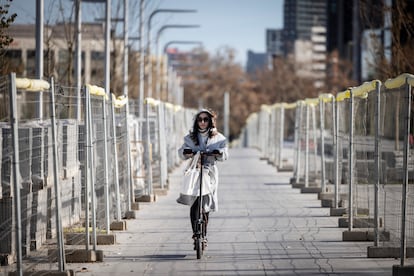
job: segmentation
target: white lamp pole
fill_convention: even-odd
[[[148,20],[147,41],[147,54],[148,70],[147,91],[147,95],[148,97],[152,97],[152,70],[151,49],[151,22],[154,16],[159,13],[184,13],[195,12],[198,10],[186,9],[157,9],[151,13]]]
[[[199,25],[163,25],[158,31],[156,37],[156,43],[155,47],[156,51],[156,78],[157,76],[156,85],[156,96],[160,101],[160,82],[159,75],[160,71],[159,66],[160,68],[159,55],[159,39],[163,31],[170,28],[198,28],[201,26]]]

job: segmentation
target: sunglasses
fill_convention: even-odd
[[[199,122],[209,122],[209,118],[207,117],[198,117],[197,120]]]

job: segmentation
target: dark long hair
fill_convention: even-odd
[[[218,134],[216,127],[216,118],[217,116],[215,112],[211,110],[207,109],[202,109],[202,110],[198,112],[194,118],[194,121],[192,129],[190,132],[190,136],[195,145],[199,146],[198,136],[199,132],[198,119],[199,115],[203,113],[207,115],[209,119],[208,127],[208,137],[210,138]]]

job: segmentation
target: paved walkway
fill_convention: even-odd
[[[98,247],[104,252],[104,262],[93,264],[68,264],[68,269],[73,269],[81,275],[221,275],[392,275],[392,264],[398,264],[400,260],[388,259],[366,259],[366,248],[372,242],[342,242],[342,233],[344,229],[338,228],[338,218],[329,216],[329,208],[322,208],[316,194],[301,194],[298,189],[294,189],[288,184],[292,172],[277,172],[275,168],[260,159],[260,153],[252,149],[230,149],[230,160],[220,163],[219,212],[211,214],[209,228],[209,243],[202,260],[197,260],[192,244],[189,216],[189,207],[175,203],[178,192],[182,167],[176,169],[170,177],[171,188],[166,196],[159,197],[156,203],[141,204],[136,219],[127,221],[128,230],[116,233],[117,245]]]

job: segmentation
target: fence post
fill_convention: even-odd
[[[168,169],[167,166],[167,152],[166,147],[165,126],[165,114],[164,110],[165,106],[161,101],[158,107],[158,124],[159,146],[159,159],[160,179],[161,189],[165,189],[164,185],[166,184],[167,180]]]
[[[107,117],[107,110],[106,112],[107,103],[106,96],[102,96],[102,116],[104,136],[103,138],[104,144],[104,169],[105,173],[104,180],[104,190],[105,212],[105,226],[107,234],[109,234],[110,230],[109,211],[109,173],[108,168],[109,170],[108,159],[108,140]],[[106,95],[110,95],[108,90]],[[96,228],[96,225],[94,224],[93,228]],[[113,133],[114,137],[116,134]],[[117,163],[114,165],[117,166]]]
[[[319,98],[320,116],[320,126],[321,146],[321,191],[324,193],[328,191],[326,191],[325,174],[325,139],[324,135],[325,111],[325,107],[324,105],[325,103],[322,97]]]
[[[96,250],[96,221],[95,198],[95,178],[93,148],[92,144],[93,136],[93,129],[91,109],[91,101],[89,88],[86,95],[87,96],[88,114],[88,142],[90,163],[90,178],[91,182],[89,186],[90,186],[91,196],[91,207],[92,229],[92,238],[93,250]],[[88,219],[88,224],[85,225],[87,235],[89,235],[89,217]],[[86,203],[86,209],[90,208],[89,207],[89,197]],[[89,246],[89,242],[88,240],[87,249]],[[89,196],[87,193],[87,197]]]
[[[310,105],[312,122],[312,133],[313,151],[313,163],[315,167],[314,172],[314,178],[316,177],[317,173],[317,142],[316,127],[317,129],[316,122],[316,114],[315,107],[316,103]]]
[[[379,131],[380,125],[380,116],[379,116],[381,109],[381,105],[380,107],[381,101],[380,97],[381,95],[381,91],[380,82],[376,81],[375,85],[376,93],[376,105],[374,118],[375,122],[375,150],[374,154],[375,162],[375,172],[376,180],[375,184],[374,207],[374,212],[375,228],[374,246],[378,246],[380,239],[380,233],[379,229],[380,225],[379,214],[379,191],[380,179],[381,179],[380,175],[381,171],[380,167],[381,163],[380,152],[380,129]]]
[[[85,160],[84,171],[85,169],[84,177],[85,185],[84,190],[85,212],[85,248],[88,252],[90,241],[88,228],[90,223],[89,216],[89,188],[92,177],[90,176],[92,171],[91,160],[92,160],[91,155],[91,145],[90,134],[89,136],[91,125],[90,127],[89,116],[90,111],[89,100],[90,102],[89,95],[89,90],[86,86],[84,89],[85,93],[84,100],[85,111],[84,116],[85,131],[84,135],[85,143],[84,142],[85,148],[84,150],[85,154]]]
[[[54,183],[55,195],[56,221],[57,235],[58,257],[58,268],[61,273],[65,270],[65,256],[63,238],[63,229],[61,215],[60,210],[62,206],[61,202],[61,198],[60,183],[58,173],[58,153],[57,144],[56,121],[55,107],[54,86],[54,80],[55,79],[51,78],[50,83],[51,89],[49,93],[51,98],[50,105],[50,113],[52,128],[53,157],[53,169]]]
[[[278,160],[277,164],[279,165],[279,169],[282,169],[283,167],[283,159],[282,154],[284,143],[284,120],[285,116],[284,115],[285,113],[284,104],[281,104],[280,107],[280,135],[278,156]]]
[[[302,134],[301,128],[303,111],[302,109],[303,103],[302,101],[299,101],[297,106],[296,115],[296,119],[295,121],[296,125],[295,127],[296,131],[295,135],[296,141],[296,162],[294,175],[295,183],[298,183],[300,179],[301,160],[300,162],[301,155],[301,142],[300,138]]]
[[[401,244],[400,251],[401,267],[403,267],[406,255],[406,227],[407,205],[408,182],[409,180],[408,170],[409,152],[409,139],[410,131],[411,109],[411,95],[412,85],[408,84],[406,78],[405,82],[406,94],[406,99],[404,102],[406,103],[405,116],[405,122],[404,120],[405,126],[402,128],[405,129],[404,137],[404,141],[403,172],[404,170],[402,193],[401,216]]]
[[[349,186],[349,201],[348,220],[349,218],[348,226],[348,230],[352,232],[353,224],[353,181],[354,183],[353,170],[354,165],[353,158],[353,146],[354,148],[353,139],[354,116],[353,111],[353,94],[352,89],[350,89],[349,106],[350,117],[349,124],[349,139],[348,158]]]
[[[339,156],[338,135],[339,126],[338,105],[338,100],[337,102],[334,96],[333,98],[333,102],[334,100],[333,106],[332,104],[334,110],[333,111],[334,116],[333,121],[333,129],[334,133],[333,137],[334,141],[334,163],[335,161],[334,168],[334,190],[335,188],[334,195],[334,204],[335,208],[339,208],[339,184],[340,186],[339,179]]]
[[[126,144],[127,154],[128,155],[127,160],[127,179],[128,186],[127,184],[128,189],[127,198],[128,201],[127,206],[127,210],[131,212],[132,197],[133,191],[132,184],[131,161],[132,156],[131,158],[130,142],[129,119],[129,98],[126,103],[125,110],[125,114],[126,134],[127,140]],[[118,187],[119,189],[119,184]]]
[[[308,187],[309,185],[309,112],[309,104],[306,103],[306,120],[305,139],[305,185],[303,186]]]
[[[117,221],[121,221],[121,214],[120,197],[119,178],[118,159],[117,146],[116,127],[115,120],[114,99],[115,95],[111,93],[111,102],[110,100],[111,106],[111,114],[112,122],[111,126],[112,126],[113,137],[112,144],[113,142],[114,160],[114,165],[115,173],[114,177],[115,179],[116,199],[116,201]],[[109,229],[107,231],[109,234]]]
[[[13,180],[13,188],[14,192],[13,196],[14,200],[15,232],[16,254],[16,261],[17,263],[16,272],[21,276],[23,275],[22,260],[22,236],[21,205],[21,201],[19,179],[18,175],[19,171],[19,146],[18,127],[17,104],[16,105],[17,98],[16,83],[15,81],[16,77],[15,73],[11,73],[10,76],[9,104],[10,108],[10,121],[12,134],[12,138],[13,156],[12,160]]]
[[[148,194],[151,198],[152,194],[152,156],[151,152],[152,152],[151,146],[150,127],[150,104],[147,100],[145,104],[146,108],[146,132],[145,153],[145,159],[146,171],[147,177],[146,177],[148,188],[147,186],[147,190]]]

